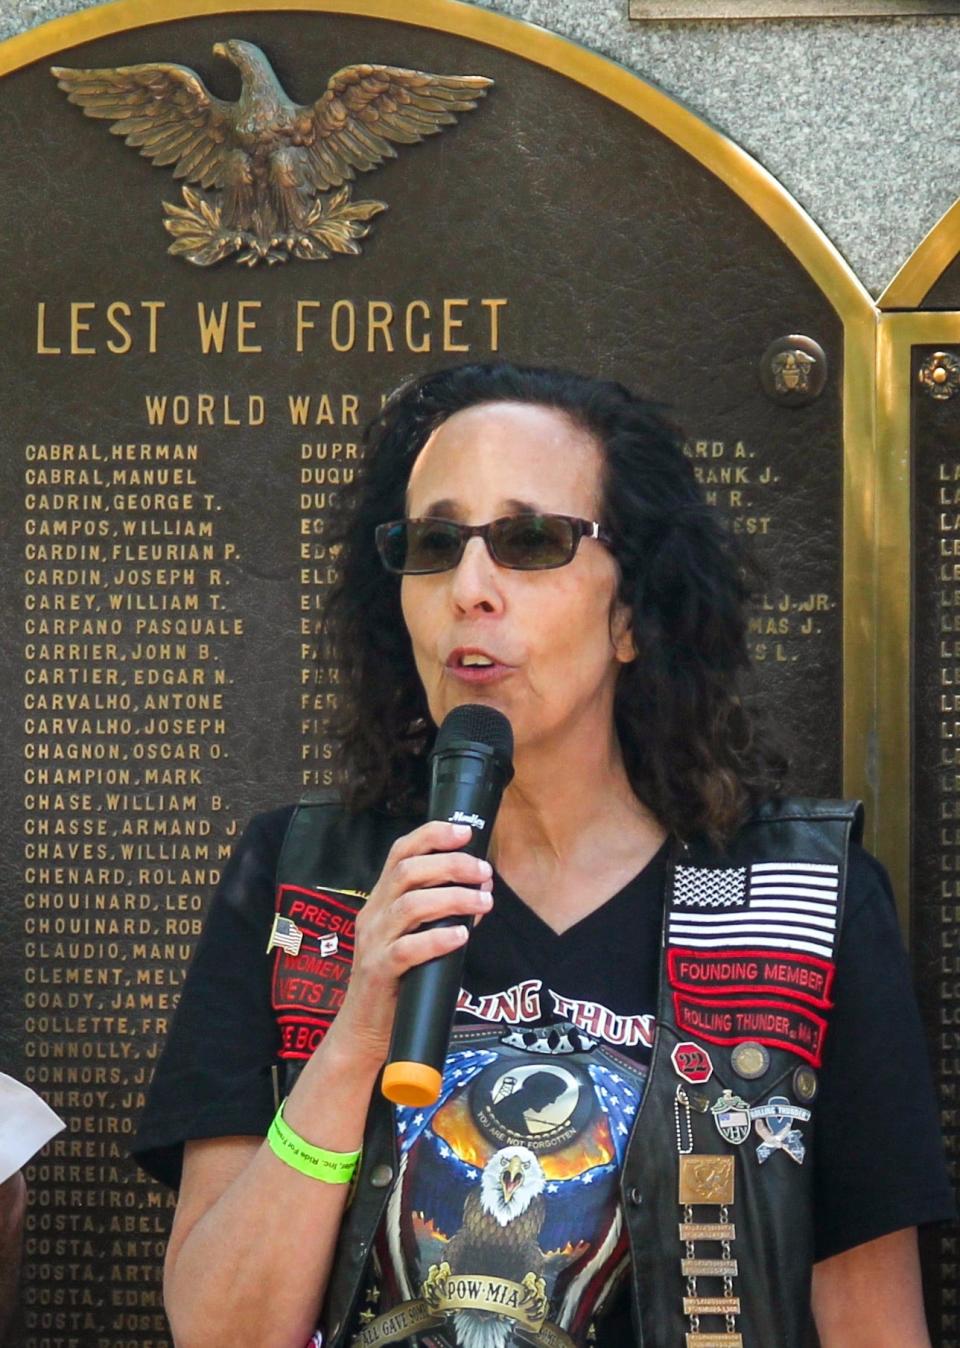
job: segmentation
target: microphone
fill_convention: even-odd
[[[430,760],[432,770],[427,819],[470,824],[472,836],[462,851],[481,859],[485,858],[502,794],[512,777],[513,732],[508,719],[488,706],[469,704],[453,709],[442,722]],[[412,968],[401,976],[391,1047],[381,1086],[384,1097],[399,1105],[429,1105],[439,1098],[443,1068],[459,993],[466,946]],[[457,915],[426,924],[432,926],[472,925],[471,918]]]

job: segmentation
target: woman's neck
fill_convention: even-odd
[[[559,753],[554,744],[547,753],[529,747],[515,757],[515,777],[505,792],[491,842],[491,859],[506,878],[518,868],[528,869],[532,864],[541,873],[582,863],[596,864],[599,848],[612,858],[641,853],[653,855],[667,834],[653,814],[633,793],[613,730],[607,741],[589,737]]]

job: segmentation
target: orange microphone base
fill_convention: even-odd
[[[415,1062],[391,1062],[385,1067],[381,1085],[382,1094],[395,1104],[406,1106],[423,1106],[435,1103],[439,1097],[442,1081],[442,1073],[427,1065]]]

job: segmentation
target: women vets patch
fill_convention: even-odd
[[[743,867],[675,866],[668,923],[667,969],[678,1029],[709,1042],[732,1046],[746,1040],[790,1051],[817,1068],[821,1063],[827,1020],[818,1012],[831,1006],[840,873],[837,864],[797,861],[757,862]]]
[[[345,996],[354,949],[356,915],[366,897],[357,892],[331,889],[315,890],[284,883],[278,887],[275,916],[266,952],[275,952],[270,996],[281,1035],[280,1058],[306,1061],[322,1041]]]

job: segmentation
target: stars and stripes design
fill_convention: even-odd
[[[303,932],[291,919],[275,914],[267,948],[267,954],[275,948],[281,948],[295,958],[299,955],[303,938]]]
[[[498,1059],[493,1050],[468,1048],[458,1052],[454,1051],[447,1055],[440,1096],[435,1103],[425,1108],[401,1106],[396,1107],[397,1129],[402,1153],[406,1153],[417,1141],[436,1113],[445,1105],[452,1095],[465,1089],[475,1077]]]
[[[674,907],[696,909],[739,908],[745,904],[747,895],[747,871],[745,867],[735,868],[711,869],[687,866],[677,866],[675,871],[674,892]]]
[[[839,866],[791,861],[755,863],[748,868],[676,867],[668,934],[670,944],[699,948],[737,948],[796,950],[831,959],[835,947],[839,886]]]
[[[634,1068],[635,1075],[630,1078],[594,1059],[588,1065],[588,1071],[593,1082],[596,1093],[607,1117],[616,1152],[617,1166],[622,1165],[628,1140],[646,1081],[647,1067]]]

